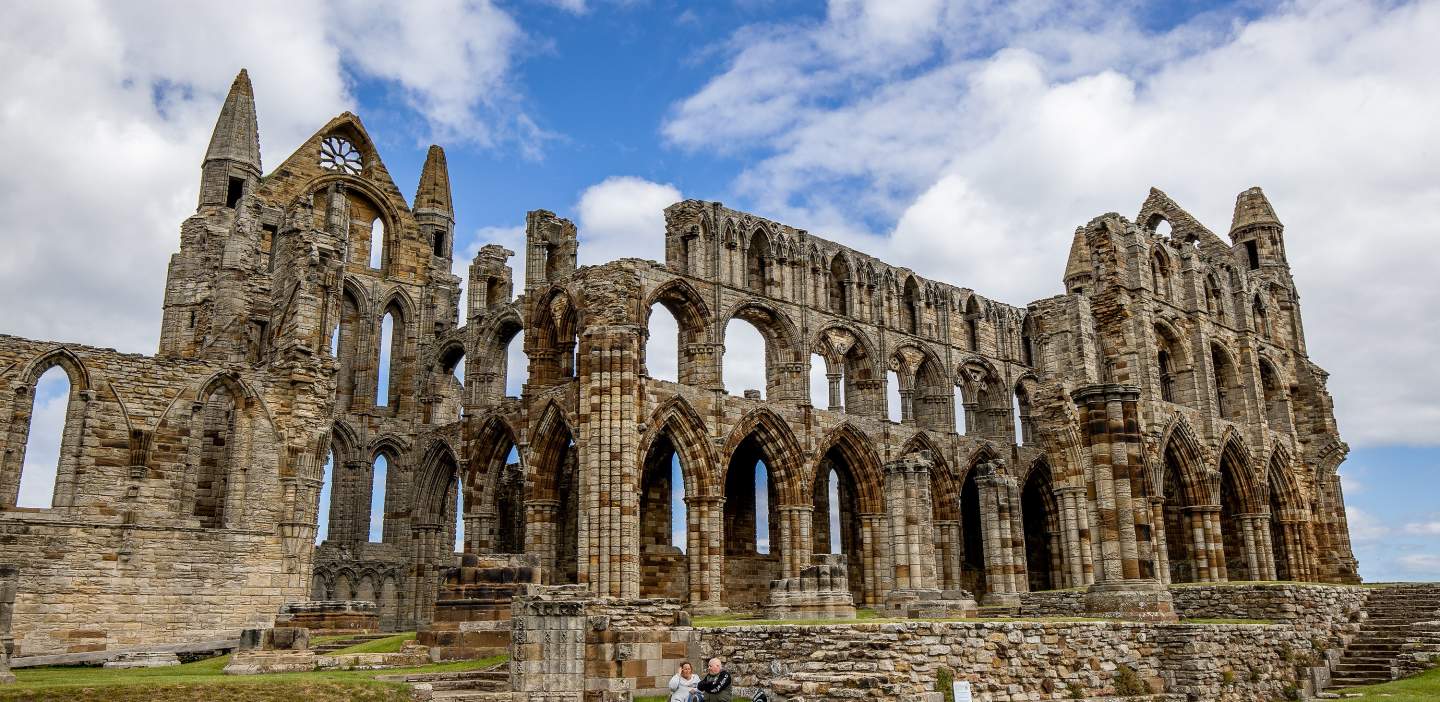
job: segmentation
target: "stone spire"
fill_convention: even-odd
[[[205,158],[206,162],[223,160],[252,169],[258,176],[261,172],[261,164],[256,113],[253,90],[247,71],[243,68],[234,80],[220,112]]]
[[[1072,293],[1076,280],[1093,275],[1086,232],[1083,227],[1076,229],[1063,279],[1068,290]],[[1082,286],[1085,281],[1078,281]]]
[[[453,213],[450,184],[446,159],[443,149],[437,145],[431,145],[420,178],[413,208],[418,212],[424,210],[434,210],[453,218]]]
[[[1259,186],[1249,188],[1238,195],[1235,206],[1232,221],[1231,231],[1232,238],[1240,230],[1257,225],[1264,225],[1273,226],[1278,228],[1283,226],[1280,222],[1271,204]]]

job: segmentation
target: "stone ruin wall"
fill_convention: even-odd
[[[70,377],[69,411],[52,509],[14,508],[23,451],[5,450],[5,509],[0,510],[0,539],[8,561],[21,569],[14,619],[17,655],[71,653],[186,641],[224,641],[274,615],[281,603],[304,596],[320,475],[313,444],[323,432],[323,404],[313,386],[324,387],[323,367],[309,384],[291,385],[292,376],[185,359],[158,359],[75,345],[29,341],[0,335],[0,435],[10,437],[6,447],[22,447],[36,379],[56,364]],[[227,460],[253,468],[233,473],[225,501],[202,517],[197,514],[196,441],[203,422],[201,396],[217,392],[239,401],[234,414],[241,427]],[[310,440],[310,450],[284,442],[286,436]]]
[[[925,587],[964,588],[999,606],[1018,607],[1020,593],[1148,574],[1161,583],[1239,579],[1356,580],[1336,467],[1344,457],[1323,372],[1308,359],[1280,224],[1259,188],[1240,194],[1228,244],[1154,190],[1134,222],[1109,213],[1076,230],[1060,296],[1013,308],[784,225],[708,202],[686,201],[667,208],[664,263],[627,259],[579,269],[574,224],[539,209],[527,215],[524,281],[513,280],[509,250],[485,245],[471,262],[466,300],[451,269],[454,215],[443,151],[431,147],[413,203],[399,193],[358,117],[340,114],[267,175],[261,171],[253,92],[243,71],[228,96],[203,165],[200,202],[171,261],[158,357],[150,358],[2,337],[4,486],[17,485],[28,415],[25,394],[58,346],[79,358],[66,372],[86,398],[68,424],[55,509],[0,511],[25,577],[16,623],[22,646],[54,651],[222,631],[273,615],[276,600],[374,598],[387,629],[425,624],[461,518],[468,553],[524,552],[541,563],[546,583],[578,582],[599,596],[677,595],[694,612],[754,605],[770,579],[795,576],[829,545],[828,499],[816,482],[831,467],[841,478],[842,538],[857,604],[874,606],[899,585],[884,496],[887,464],[927,450],[932,505],[902,505],[905,519],[934,524],[935,542],[912,565]],[[192,435],[168,438],[162,420],[214,395],[214,377],[253,414],[226,443],[253,448],[232,470],[226,513],[241,522],[193,524],[193,470],[212,470],[222,454]],[[1135,500],[1096,502],[1091,440],[1071,393],[1100,386],[1136,421],[1122,436]],[[164,623],[135,623],[119,604],[134,593],[191,592],[177,577],[240,562],[260,599],[234,594],[224,622],[184,599]],[[751,321],[766,339],[765,398],[726,395],[721,374],[727,322]],[[650,378],[645,356],[650,308],[665,305],[680,326],[678,383]],[[770,468],[770,554],[754,553],[754,508],[727,468],[760,459]],[[668,530],[669,453],[678,454],[685,479],[687,551],[663,545]],[[78,630],[61,600],[80,588],[117,603],[100,625]],[[334,455],[330,534],[312,554],[321,463]],[[389,460],[382,542],[367,541],[376,455]],[[530,377],[519,397],[505,397],[505,347],[521,335]],[[388,398],[377,398],[380,326],[386,314],[396,320]],[[822,356],[830,388],[824,408],[810,403],[811,354]],[[886,418],[887,370],[899,377],[900,422]],[[106,497],[66,504],[74,475],[114,477],[72,484]],[[172,543],[174,551],[146,566],[145,543]],[[1129,553],[1118,572],[1104,573],[1108,548]],[[60,547],[70,560],[58,571],[43,558]],[[84,366],[105,385],[76,384]],[[379,266],[369,265],[373,239],[381,245]]]

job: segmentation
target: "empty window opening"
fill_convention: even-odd
[[[839,411],[843,408],[841,375],[837,374],[832,381],[828,374],[828,365],[824,358],[818,354],[811,354],[809,378],[811,405],[816,408]]]
[[[444,257],[446,250],[445,244],[446,240],[445,232],[442,228],[441,230],[436,230],[433,234],[432,243],[433,255],[436,257]]]
[[[69,376],[61,366],[54,366],[43,373],[35,385],[31,415],[16,505],[16,507],[52,508],[58,475],[61,450],[72,389]]]
[[[228,388],[222,385],[218,387],[205,398],[198,411],[196,436],[199,440],[199,461],[196,467],[193,515],[199,518],[201,528],[219,528],[227,525],[226,503],[228,496],[228,483],[236,449],[235,435],[237,406],[236,400]]]
[[[1174,380],[1169,353],[1164,350],[1158,351],[1158,363],[1160,378],[1161,399],[1166,402],[1175,402],[1174,384]]]
[[[770,264],[769,240],[763,231],[757,229],[752,236],[746,251],[746,266],[745,287],[758,294],[765,294],[767,290],[768,280],[770,276],[769,268]]]
[[[649,377],[678,383],[680,356],[680,333],[678,324],[673,315],[663,304],[657,303],[651,307],[648,328],[648,336],[645,348],[645,364]]]
[[[505,384],[505,396],[515,398],[520,397],[523,387],[528,381],[528,358],[524,352],[522,335],[516,333],[507,344],[505,348],[505,366],[504,370]]]
[[[317,524],[315,535],[315,544],[319,545],[327,539],[330,522],[330,513],[333,496],[334,474],[334,454],[331,450],[327,455],[327,459],[323,467],[322,483],[318,501]]]
[[[454,533],[453,550],[457,553],[465,553],[465,524],[464,515],[465,501],[463,481],[457,476],[454,489],[455,497],[454,512],[455,516],[454,523]]]
[[[892,370],[886,372],[887,417],[890,421],[898,423],[903,420],[903,414],[900,377],[896,371]]]
[[[231,209],[235,208],[243,195],[245,182],[243,178],[231,176],[228,180],[228,184],[226,200],[226,207]]]
[[[262,266],[265,270],[273,272],[278,245],[276,225],[262,225],[261,235],[259,245]]]
[[[393,346],[395,341],[394,318],[394,312],[387,312],[382,320],[377,359],[377,367],[378,371],[375,402],[376,406],[386,406],[390,405],[392,376]]]
[[[726,326],[722,365],[723,381],[726,392],[732,395],[742,395],[748,390],[754,390],[760,393],[760,398],[764,399],[767,393],[766,352],[766,342],[759,329],[747,320],[734,318]]]
[[[954,396],[955,432],[961,435],[967,434],[968,425],[963,388],[957,385],[954,389]]]
[[[370,492],[370,515],[368,527],[368,541],[372,543],[383,543],[389,462],[388,456],[382,453],[377,454],[372,464]]]
[[[1252,271],[1259,268],[1260,264],[1257,243],[1253,240],[1245,242],[1244,246],[1246,250],[1249,267]]]
[[[368,264],[370,268],[380,270],[383,266],[383,256],[385,241],[385,228],[384,223],[380,218],[376,218],[371,223],[371,233],[369,255],[369,260]]]
[[[903,291],[902,308],[902,329],[911,334],[919,334],[921,330],[921,306],[922,302],[918,286],[914,278],[908,278]]]
[[[837,255],[831,260],[828,293],[828,299],[830,311],[839,315],[845,315],[848,309],[847,300],[847,287],[850,274],[849,267],[842,255]]]

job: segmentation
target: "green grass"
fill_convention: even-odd
[[[401,702],[409,700],[409,688],[402,683],[376,681],[375,676],[425,672],[448,672],[486,668],[504,661],[505,657],[404,668],[366,671],[326,671],[238,676],[223,675],[223,668],[229,661],[228,655],[191,663],[161,668],[121,670],[92,667],[41,667],[15,670],[18,683],[0,688],[0,701],[53,702],[76,700],[87,702],[186,702],[194,700],[243,699],[247,702],[277,702],[302,699],[317,702],[335,702],[354,700],[365,702]]]
[[[416,631],[399,633],[385,638],[372,640],[358,644],[326,654],[331,656],[366,653],[392,653],[399,652],[405,643],[415,639]]]
[[[1432,668],[1431,670],[1409,678],[1376,685],[1343,689],[1338,691],[1342,693],[1357,693],[1361,696],[1349,698],[1363,700],[1385,700],[1389,702],[1432,702],[1440,698],[1440,668]]]

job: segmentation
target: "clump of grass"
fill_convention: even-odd
[[[1121,665],[1117,668],[1113,684],[1116,696],[1125,697],[1138,696],[1151,694],[1148,684],[1142,680],[1136,671],[1128,665]]]

